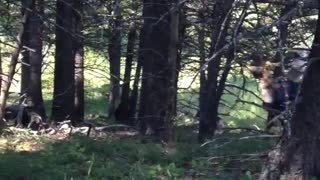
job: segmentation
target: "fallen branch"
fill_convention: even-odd
[[[249,136],[243,137],[233,140],[231,140],[220,145],[216,147],[215,148],[217,149],[222,147],[228,144],[230,144],[237,141],[252,139],[259,138],[279,138],[282,136],[278,135],[271,135],[265,134],[267,135],[263,135]],[[210,141],[208,141],[202,144],[200,147],[202,147],[215,142],[219,139],[223,139],[221,138],[216,138],[218,139],[214,139]]]

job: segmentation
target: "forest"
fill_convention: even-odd
[[[230,180],[299,180],[320,179],[320,1],[313,0],[95,0],[0,0],[0,180],[102,180],[125,179],[136,180],[197,179]]]

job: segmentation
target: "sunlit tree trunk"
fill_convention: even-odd
[[[75,62],[75,93],[74,108],[74,112],[71,120],[73,124],[75,124],[83,121],[84,119],[84,66],[84,48],[82,31],[83,27],[82,22],[83,4],[82,0],[78,0],[75,4],[75,12],[74,10],[75,18],[75,34],[76,38],[74,42]]]
[[[110,67],[110,83],[109,104],[109,108],[108,113],[110,118],[114,118],[115,111],[120,102],[121,93],[120,92],[120,70],[121,52],[121,48],[122,48],[121,44],[122,36],[121,38],[122,31],[122,27],[121,6],[121,0],[115,0],[113,4],[112,11],[112,18],[109,23],[110,25],[109,43],[108,48]]]
[[[137,65],[136,69],[133,83],[133,87],[130,98],[130,103],[129,108],[130,106],[129,116],[132,122],[135,124],[140,123],[137,120],[136,116],[138,103],[139,85],[141,73],[141,69],[142,69],[141,65],[141,61],[138,59]]]

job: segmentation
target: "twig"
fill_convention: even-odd
[[[237,141],[252,139],[257,138],[279,138],[282,136],[278,135],[258,135],[254,136],[247,136],[239,138],[235,140],[231,140],[228,142],[226,142],[214,148],[216,149],[220,148],[228,144],[230,144]],[[201,145],[200,147],[203,147],[209,144],[216,142],[216,140],[220,139],[222,138],[216,138],[218,139],[214,139],[206,142]]]

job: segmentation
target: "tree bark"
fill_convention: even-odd
[[[30,32],[29,37],[29,45],[31,50],[29,52],[29,61],[30,65],[28,68],[30,69],[29,80],[27,90],[27,101],[28,105],[32,107],[32,112],[39,114],[44,121],[46,120],[46,116],[43,98],[42,93],[42,80],[41,82],[43,55],[42,57],[43,37],[43,20],[42,18],[44,14],[43,0],[35,0],[35,4],[32,10],[29,23]]]
[[[221,60],[222,55],[219,55],[208,63],[207,72],[203,71],[201,76],[200,74],[200,100],[199,105],[200,109],[199,136],[199,141],[202,142],[213,137],[217,124],[218,120],[218,116],[219,98],[217,92],[219,83],[218,82]],[[224,40],[227,34],[227,29],[224,23],[232,6],[234,0],[229,0],[225,2],[217,2],[214,6],[213,14],[211,15],[214,20],[212,26],[214,29],[211,37],[212,41],[209,57],[216,51],[222,48],[224,44]],[[221,30],[218,28],[223,27]]]
[[[173,123],[173,102],[176,91],[175,87],[177,52],[178,27],[179,23],[179,13],[177,13],[176,7],[172,7],[168,1],[163,1],[145,0],[143,10],[144,23],[140,40],[141,44],[139,57],[142,63],[143,70],[139,112],[139,117],[143,131],[147,134],[153,134],[157,136],[162,140],[169,143],[172,139],[173,133],[172,129]]]
[[[289,145],[285,170],[290,174],[290,177],[302,177],[304,180],[312,177],[320,178],[320,155],[318,152],[320,149],[320,141],[318,137],[320,136],[320,128],[319,124],[320,114],[320,97],[320,79],[318,78],[320,75],[320,36],[320,14],[319,12],[315,35],[310,56],[309,57],[309,65],[302,84],[301,91],[301,97],[296,106],[296,110],[292,122],[292,136],[289,140]]]
[[[166,142],[172,143],[174,140],[174,118],[176,114],[176,108],[177,86],[178,76],[179,72],[177,71],[178,67],[178,53],[179,37],[180,29],[179,31],[180,23],[180,7],[179,0],[173,0],[170,15],[170,38],[168,60],[168,65],[167,84],[166,83],[167,89],[167,99],[166,104],[167,112],[164,120],[165,126],[165,130],[162,139]]]
[[[176,72],[176,76],[175,80],[176,80],[175,84],[175,88],[178,92],[178,84],[179,76],[181,69],[182,56],[183,46],[185,38],[187,25],[186,20],[186,15],[183,9],[182,5],[178,5],[180,6],[179,23],[179,35],[177,51],[177,55]],[[174,107],[174,116],[178,115],[177,114],[178,108],[178,93],[175,94]]]
[[[110,26],[111,30],[108,48],[110,67],[110,87],[111,89],[109,95],[109,108],[108,113],[110,118],[114,118],[115,112],[116,109],[120,102],[121,93],[120,92],[120,72],[121,50],[122,47],[121,44],[122,39],[121,35],[122,33],[122,29],[121,4],[121,0],[115,0],[114,5],[112,9],[113,19],[110,20]]]
[[[75,34],[76,38],[74,42],[75,62],[75,92],[74,107],[74,111],[73,115],[71,119],[73,124],[81,123],[84,119],[84,104],[85,106],[84,97],[84,44],[83,40],[84,41],[82,33],[83,28],[82,21],[83,6],[83,2],[82,0],[78,0],[75,4],[74,17],[75,15]]]
[[[21,84],[20,95],[23,96],[27,97],[28,95],[27,91],[28,91],[30,79],[30,55],[29,51],[33,49],[30,48],[30,40],[31,31],[30,18],[27,19],[27,20],[25,29],[26,33],[25,32],[22,38],[23,38],[23,46],[25,46],[26,47],[22,49],[21,68]],[[21,1],[22,7],[21,12],[23,16],[26,12],[28,8],[28,1],[24,0]],[[21,98],[21,99],[20,103],[21,102],[26,98]]]
[[[124,123],[129,125],[133,125],[134,123],[131,118],[130,115],[130,86],[131,76],[132,66],[134,55],[134,48],[137,37],[135,21],[130,24],[129,30],[128,37],[127,51],[125,69],[124,81],[122,86],[121,101],[116,111],[116,117],[119,122]]]
[[[3,75],[2,64],[2,55],[1,46],[0,48],[0,97],[1,95],[2,90],[1,92],[2,86],[3,81],[2,83],[2,81],[3,77],[2,79]]]
[[[136,116],[138,103],[139,96],[138,98],[139,90],[139,85],[141,73],[141,69],[142,69],[141,65],[141,61],[138,59],[137,65],[134,78],[133,87],[130,98],[130,110],[129,115],[131,120],[135,125],[139,123]]]
[[[70,118],[74,110],[74,103],[75,95],[74,97],[75,88],[74,84],[75,70],[75,55],[73,43],[74,43],[74,15],[73,11],[74,7],[74,0],[57,0],[56,7],[56,25],[56,48],[55,59],[54,82],[54,90],[52,112],[52,119],[57,122],[63,121]]]

